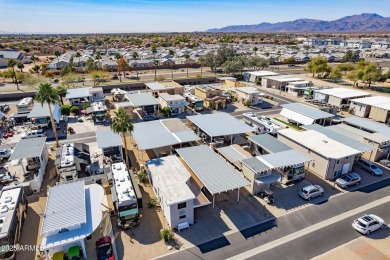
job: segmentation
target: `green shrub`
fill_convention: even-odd
[[[158,203],[157,198],[153,197],[154,198],[151,198],[149,203],[148,204],[148,208],[155,208],[156,207]]]
[[[140,171],[139,173],[138,171],[137,177],[139,182],[143,183],[147,183],[149,179],[148,180],[148,175],[144,172]]]
[[[70,108],[70,112],[75,115],[77,115],[81,112],[80,111],[79,107],[75,106],[73,106]]]
[[[82,106],[83,110],[85,110],[90,107],[92,106],[89,104],[85,104],[84,106],[83,104],[83,108]]]
[[[61,105],[60,110],[61,110],[61,114],[64,115],[65,115],[69,116],[71,112],[71,106],[69,105]]]
[[[169,107],[164,107],[162,108],[162,112],[166,118],[167,116],[168,118],[170,110]]]
[[[174,239],[174,232],[170,229],[163,229],[161,230],[160,231],[160,238],[166,242],[164,243],[168,243]]]

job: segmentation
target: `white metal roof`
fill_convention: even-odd
[[[159,105],[159,101],[149,93],[134,93],[132,94],[128,93],[127,95],[127,99],[131,102],[134,107],[140,107],[152,105]]]
[[[84,184],[84,180],[77,181],[66,183],[62,183],[49,188],[45,213],[43,217],[42,232],[44,234],[52,232],[57,232],[63,229],[71,229],[79,225],[86,223],[86,206]]]
[[[9,159],[11,161],[13,160],[17,160],[25,158],[30,158],[39,157],[42,155],[43,149],[46,149],[46,137],[37,137],[35,138],[21,139],[16,146],[12,154]]]
[[[99,149],[100,148],[105,148],[118,146],[122,146],[122,139],[120,135],[116,133],[109,129],[98,129],[100,130],[96,130],[96,137]]]
[[[93,94],[90,93],[90,89],[92,89],[92,87],[85,87],[83,88],[71,88],[67,89],[67,93],[66,94],[65,99],[82,98],[89,97]]]
[[[260,92],[257,88],[253,87],[237,87],[239,88],[235,88],[235,92],[236,91],[242,92],[248,94],[253,94],[260,93]]]
[[[148,82],[150,83],[145,83],[146,86],[150,89],[155,91],[159,90],[163,90],[167,88],[166,86],[161,84],[162,83],[156,82]]]
[[[182,96],[178,94],[170,95],[172,94],[164,93],[159,93],[159,97],[166,101],[180,101],[184,102],[185,100],[186,99]]]
[[[219,136],[225,136],[244,133],[251,132],[253,131],[253,128],[244,123],[236,118],[226,113],[222,112],[221,113],[209,114],[205,115],[187,116],[187,119],[197,126],[208,135],[212,137]]]
[[[134,138],[139,150],[145,150],[152,149],[174,145],[188,142],[197,141],[201,139],[182,122],[176,118],[171,119],[167,119],[154,121],[145,122],[134,124],[134,129],[132,134]]]
[[[174,155],[164,157],[150,160],[146,162],[148,168],[152,176],[153,185],[159,187],[159,191],[163,193],[164,201],[168,206],[195,199],[195,196],[187,184],[187,181],[192,177],[188,171],[181,162],[178,157]]]
[[[236,170],[227,162],[219,156],[211,149],[205,145],[200,145],[186,148],[176,149],[178,153],[198,178],[210,192],[211,194],[215,194],[228,191],[249,185],[249,182]]]
[[[289,82],[300,81],[304,81],[304,79],[297,77],[289,75],[279,75],[277,76],[263,77],[267,79],[276,81],[281,82]]]
[[[361,91],[347,88],[328,88],[330,89],[325,89],[315,90],[315,92],[320,93],[327,95],[332,96],[339,98],[354,98],[366,96],[370,96],[372,94],[365,92]]]
[[[299,132],[292,129],[279,130],[278,134],[292,140],[299,145],[303,146],[318,153],[327,158],[334,158],[336,159],[359,154],[362,152],[345,145],[330,138],[325,135],[313,130],[303,131],[305,132]]]
[[[290,104],[286,104],[282,105],[283,108],[281,113],[288,114],[290,116],[297,117],[298,115],[294,115],[292,112],[299,115],[299,117],[306,116],[304,117],[310,118],[314,120],[330,118],[334,118],[334,115],[320,110],[300,103],[288,103]],[[302,122],[302,124],[308,124],[303,122]],[[294,121],[297,121],[292,118]],[[290,111],[285,111],[288,110]],[[285,116],[288,117],[287,115]],[[306,119],[305,122],[307,121]]]
[[[351,102],[363,104],[372,106],[376,106],[377,105],[389,103],[390,105],[390,99],[389,97],[381,96],[372,96],[370,97],[366,97],[362,98],[352,99]]]
[[[287,167],[300,165],[307,162],[311,161],[312,159],[298,151],[293,149],[288,150],[275,153],[258,156],[256,158],[266,165],[271,169],[278,169]]]
[[[85,211],[86,221],[73,229],[69,229],[69,231],[58,233],[48,234],[42,239],[41,246],[42,250],[48,250],[52,248],[57,248],[66,244],[75,243],[83,240],[94,232],[98,228],[102,221],[102,202],[104,195],[104,190],[102,186],[97,184],[92,184],[84,186],[85,207],[81,210]],[[81,214],[72,200],[75,196],[71,192],[72,190],[62,191],[58,199],[57,204],[62,203],[63,207],[58,206],[61,211],[63,220],[64,219],[74,220],[74,215]],[[57,224],[59,229],[64,222],[59,218]],[[68,183],[64,184],[58,184],[61,185],[68,185]],[[46,208],[46,215],[48,212]]]
[[[251,71],[253,72],[248,72],[248,74],[260,77],[265,76],[270,76],[279,75],[278,73],[270,71]]]

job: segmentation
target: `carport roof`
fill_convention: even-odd
[[[16,146],[13,153],[12,154],[9,159],[9,161],[23,159],[23,158],[27,158],[40,157],[42,153],[43,149],[45,149],[46,141],[46,137],[36,137],[38,138],[21,139],[17,145]]]
[[[379,133],[384,135],[386,136],[390,136],[390,129],[387,125],[369,120],[367,119],[355,117],[348,117],[344,119],[343,120],[343,121],[350,125],[353,125],[370,131],[375,133]]]
[[[260,134],[262,135],[251,136],[247,139],[255,144],[259,146],[265,150],[270,153],[275,153],[292,149],[291,147],[285,144],[274,137],[268,134]]]
[[[222,112],[223,113],[209,114],[205,115],[187,116],[187,119],[197,126],[208,135],[211,137],[220,136],[227,136],[231,135],[244,133],[253,131],[253,128],[244,123],[240,121],[234,117],[226,113]]]
[[[311,107],[300,103],[288,103],[290,104],[286,104],[282,105],[282,107],[300,114],[311,118],[315,120],[334,117],[334,115]]]
[[[257,158],[265,164],[270,166],[270,168],[277,169],[286,167],[290,166],[294,166],[311,161],[312,159],[296,150],[293,149],[289,150],[276,153],[263,155],[255,157]]]
[[[253,158],[250,158],[242,160],[242,163],[252,170],[254,172],[264,172],[270,170],[271,168],[262,162],[257,158],[255,157],[251,157]]]
[[[334,140],[335,140],[348,146],[357,150],[361,151],[362,153],[374,150],[377,150],[373,146],[366,144],[363,143],[344,135],[331,130],[331,129],[321,126],[317,124],[311,124],[313,125],[308,125],[303,127],[309,130],[314,130],[323,134]]]
[[[118,146],[122,146],[122,140],[119,134],[114,133],[112,130],[106,129],[96,130],[96,137],[99,149],[100,148],[105,148]]]
[[[189,142],[200,140],[198,136],[183,123],[179,119],[176,118],[172,119],[166,119],[162,120],[145,122],[134,124],[134,129],[132,134],[137,144],[139,150],[146,150],[153,149]]]
[[[314,92],[321,93],[327,95],[332,96],[343,99],[348,98],[355,98],[367,96],[370,96],[371,94],[366,92],[345,88],[330,88],[328,89],[323,89],[317,90]]]
[[[35,118],[50,117],[49,107],[47,103],[43,103],[35,102],[35,103],[32,109],[28,115],[27,117],[30,118]],[[53,116],[54,120],[58,123],[59,123],[61,114],[60,107],[58,103],[54,104],[56,105],[51,105]]]
[[[159,105],[159,101],[150,94],[146,93],[134,93],[132,94],[128,93],[127,95],[127,99],[130,101],[134,108],[135,107],[140,107],[154,105]]]
[[[236,170],[232,166],[219,156],[211,149],[205,145],[200,145],[186,148],[176,149],[177,152],[189,167],[209,191],[212,195],[219,193],[228,191],[246,186],[250,184],[246,179],[242,177],[240,173]]]

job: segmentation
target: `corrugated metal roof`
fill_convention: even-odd
[[[59,184],[49,188],[45,213],[43,218],[42,231],[43,234],[50,232],[60,231],[62,229],[68,229],[80,224],[86,223],[86,205],[84,183],[83,179],[78,181]]]
[[[65,99],[82,98],[91,96],[90,91],[91,88],[92,90],[92,87],[86,87],[82,88],[73,88],[67,89],[67,93],[66,94]]]
[[[166,89],[166,87],[158,82],[147,82],[149,83],[145,83],[145,84],[149,89],[154,90],[161,90]]]
[[[342,120],[348,124],[363,128],[375,133],[379,133],[383,135],[388,136],[390,137],[390,129],[387,125],[369,120],[367,119],[355,117],[347,117]]]
[[[176,150],[178,153],[205,186],[209,190],[211,194],[215,194],[235,189],[249,185],[249,182],[236,170],[232,166],[219,156],[211,149],[205,145],[191,147],[178,149]]]
[[[26,158],[40,157],[42,153],[43,149],[46,149],[45,144],[46,146],[46,137],[39,137],[35,138],[21,139],[17,145],[16,146],[13,153],[12,154],[9,159],[10,161],[15,160]]]
[[[337,124],[339,125],[334,125],[326,127],[333,131],[349,137],[361,142],[365,139],[373,141],[379,143],[386,142],[390,141],[390,136],[385,136],[379,133],[371,133],[354,127],[346,124]]]
[[[357,103],[374,106],[377,105],[383,104],[390,103],[390,99],[389,97],[379,96],[373,96],[371,97],[366,97],[362,98],[352,99],[351,102]]]
[[[243,150],[240,146],[235,144],[230,146],[217,148],[216,150],[224,157],[233,164],[242,160],[253,157],[247,151]]]
[[[270,167],[265,164],[255,157],[251,157],[253,158],[250,158],[242,160],[242,163],[252,170],[254,172],[259,172],[259,173],[267,171],[271,169]]]
[[[44,103],[42,106],[42,103],[36,102],[27,117],[29,118],[33,118],[50,117],[50,115],[49,108],[47,103]],[[61,114],[60,107],[58,103],[54,104],[56,105],[51,105],[53,116],[54,120],[58,123],[59,123]]]
[[[248,139],[265,150],[270,153],[275,153],[293,149],[291,147],[285,144],[274,137],[268,134],[260,134],[262,135],[250,136]]]
[[[314,125],[310,125],[303,127],[309,130],[314,130],[323,134],[327,136],[332,139],[344,144],[350,147],[360,151],[364,153],[370,151],[374,150],[376,149],[372,146],[353,139],[349,137],[331,130],[331,129],[321,126],[317,124],[312,124]]]
[[[273,169],[285,168],[286,167],[293,166],[308,162],[312,160],[311,158],[303,154],[296,150],[291,149],[293,150],[289,150],[271,154],[269,154],[258,156],[256,158],[268,166]]]
[[[330,88],[328,89],[323,89],[315,90],[315,92],[320,93],[327,95],[332,96],[339,98],[354,98],[366,96],[370,96],[372,94],[365,92],[348,88]]]
[[[203,131],[207,134],[212,137],[219,136],[225,136],[244,133],[251,132],[253,131],[253,128],[232,116],[226,113],[222,112],[221,113],[202,115],[191,116],[187,116],[188,121],[189,120],[197,126]]]
[[[162,120],[145,122],[134,124],[134,130],[132,134],[137,144],[139,150],[146,150],[153,149],[189,142],[200,140],[201,139],[182,122],[179,119],[175,118],[173,119],[166,119]]]
[[[140,107],[152,105],[159,105],[159,101],[150,94],[146,93],[135,93],[133,94],[127,94],[127,98],[131,103],[134,107]]]
[[[100,148],[105,148],[118,146],[122,146],[122,139],[120,135],[113,132],[112,130],[108,129],[102,129],[96,131],[96,137],[99,149]]]
[[[282,107],[295,112],[311,118],[315,120],[320,119],[328,118],[332,118],[335,116],[334,115],[311,107],[300,103],[290,103],[288,104],[283,104]]]

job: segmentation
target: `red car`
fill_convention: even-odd
[[[105,237],[100,238],[96,241],[95,246],[96,246],[97,260],[113,260],[115,259],[113,253],[111,238],[109,236],[105,236]]]

